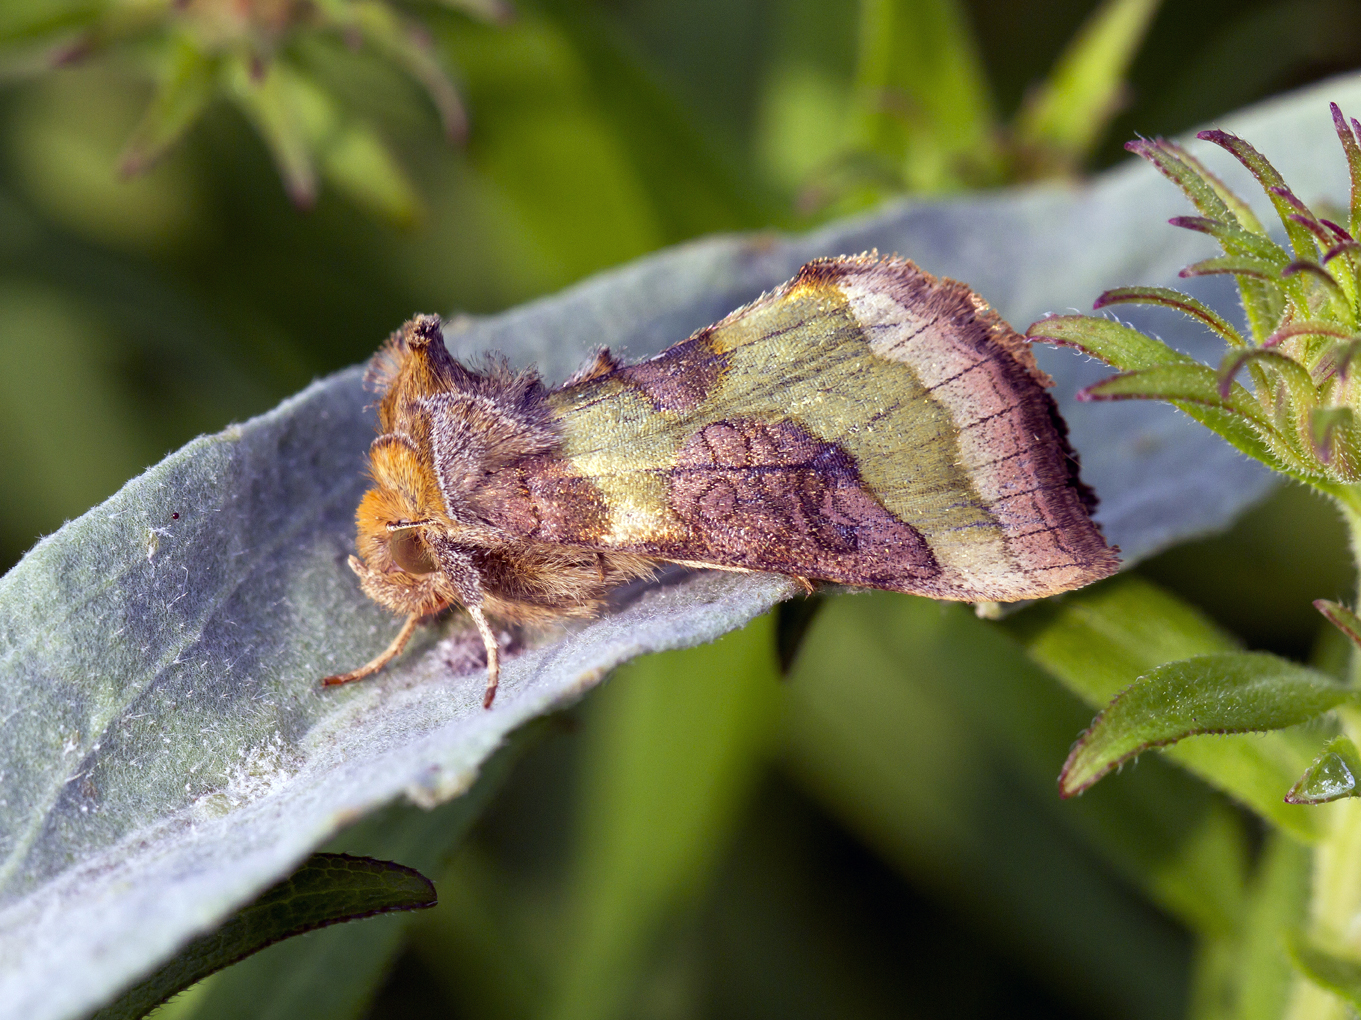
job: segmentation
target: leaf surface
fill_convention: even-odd
[[[1168,662],[1236,650],[1236,642],[1193,607],[1136,575],[1125,575],[1006,619],[1002,625],[1020,640],[1029,655],[1093,708],[1102,708],[1139,677]],[[1316,744],[1291,731],[1229,735],[1183,742],[1165,750],[1167,756],[1305,843],[1316,839],[1323,821],[1318,812],[1285,803],[1283,796],[1312,760]]]
[[[1192,735],[1257,732],[1280,729],[1308,721],[1353,697],[1352,692],[1324,674],[1264,652],[1221,652],[1169,662],[1140,677],[1104,709],[1071,752],[1060,777],[1060,790],[1067,797],[1081,792],[1122,763],[1147,748],[1169,745]]]
[[[294,874],[269,889],[213,932],[195,938],[169,962],[95,1014],[92,1020],[139,1020],[152,1008],[203,978],[274,943],[322,927],[394,911],[416,910],[435,906],[436,896],[434,884],[414,869],[393,862],[340,854],[312,854]]]
[[[39,544],[0,583],[0,1000],[13,1015],[42,1020],[85,1015],[278,880],[344,825],[399,796],[432,804],[466,790],[485,758],[521,723],[579,696],[617,664],[644,652],[703,643],[743,624],[795,590],[783,577],[689,573],[626,591],[602,619],[546,632],[506,665],[496,708],[484,713],[478,701],[482,678],[458,622],[424,632],[384,675],[345,689],[321,691],[316,678],[365,662],[388,642],[398,623],[363,597],[345,565],[373,422],[357,368],[317,383],[268,414],[190,444]],[[1116,284],[1171,285],[1180,266],[1206,253],[1207,238],[1158,221],[1185,210],[1180,196],[1146,166],[1132,163],[1083,187],[1026,189],[954,201],[896,205],[798,237],[720,237],[683,245],[583,282],[553,297],[472,324],[447,338],[460,357],[494,348],[561,381],[600,343],[634,359],[656,352],[781,282],[812,257],[878,248],[912,257],[931,272],[966,280],[1016,326],[1081,304]],[[1129,560],[1226,523],[1270,486],[1266,473],[1167,406],[1077,406],[1071,395],[1106,371],[1068,352],[1046,349],[1036,353],[1052,376],[1088,481],[1103,495],[1098,519]],[[1361,108],[1361,82],[1334,84],[1224,122],[1256,142],[1305,194],[1346,194],[1325,98]],[[1169,344],[1199,358],[1220,350],[1221,341],[1179,322],[1158,331]],[[1211,279],[1193,296],[1232,318],[1234,291]]]

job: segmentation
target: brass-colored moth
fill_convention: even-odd
[[[667,561],[700,567],[783,573],[804,583],[833,582],[971,602],[1034,599],[1081,586],[1114,573],[1119,559],[1089,515],[1095,499],[1081,482],[1065,428],[1027,343],[963,283],[933,277],[906,260],[867,255],[810,261],[793,280],[647,361],[625,366],[604,350],[563,385],[549,390],[532,368],[515,374],[498,358],[472,369],[449,355],[437,316],[418,316],[393,335],[374,358],[365,381],[380,394],[379,435],[369,450],[372,486],[357,510],[359,556],[349,560],[367,595],[408,619],[388,649],[370,664],[325,682],[342,683],[371,675],[399,653],[420,619],[462,605],[480,630],[489,662],[484,705],[496,694],[500,655],[494,624],[530,624],[597,613],[609,591]]]

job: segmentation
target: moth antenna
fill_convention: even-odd
[[[407,618],[397,635],[385,650],[367,664],[347,673],[326,677],[321,682],[323,686],[335,686],[363,679],[376,673],[386,666],[389,662],[400,654],[414,632],[421,615],[417,613],[411,613]]]
[[[479,606],[468,606],[468,611],[479,631],[483,640],[487,655],[487,665],[488,675],[483,702],[484,709],[490,709],[496,694],[499,682],[499,645],[496,637]]]

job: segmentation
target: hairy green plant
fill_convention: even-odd
[[[1225,130],[1203,130],[1197,137],[1230,152],[1258,181],[1281,225],[1283,236],[1271,234],[1251,207],[1184,147],[1164,139],[1139,139],[1126,145],[1179,187],[1195,207],[1196,215],[1173,217],[1171,224],[1213,237],[1223,252],[1183,268],[1181,278],[1226,275],[1236,280],[1244,318],[1240,327],[1188,294],[1165,287],[1130,286],[1104,291],[1094,309],[1137,303],[1177,310],[1223,340],[1227,349],[1217,364],[1203,363],[1120,321],[1084,315],[1052,316],[1030,326],[1028,336],[1088,352],[1121,372],[1085,388],[1078,398],[1085,401],[1160,400],[1170,402],[1249,456],[1332,499],[1350,528],[1353,555],[1361,560],[1361,395],[1355,365],[1361,347],[1361,140],[1361,121],[1347,119],[1334,102],[1331,116],[1350,171],[1350,207],[1337,213],[1309,207],[1256,148]],[[1361,866],[1361,811],[1356,742],[1361,735],[1357,697],[1361,679],[1361,620],[1347,607],[1320,598],[1314,605],[1354,645],[1348,682],[1264,653],[1220,651],[1157,663],[1111,701],[1074,748],[1059,783],[1065,796],[1077,793],[1141,750],[1204,733],[1241,733],[1277,730],[1316,720],[1315,748],[1337,727],[1341,729],[1288,790],[1278,779],[1274,795],[1288,805],[1284,819],[1337,800],[1313,828],[1313,903],[1307,930],[1291,937],[1289,956],[1302,980],[1292,994],[1291,1017],[1344,1016],[1344,1002],[1361,1002],[1361,939],[1351,922],[1361,898],[1352,878]]]

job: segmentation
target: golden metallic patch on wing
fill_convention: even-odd
[[[703,426],[736,415],[773,421],[793,420],[820,441],[833,443],[854,459],[865,487],[893,516],[928,538],[949,531],[959,536],[952,548],[957,561],[976,548],[975,558],[994,561],[1006,556],[999,528],[954,462],[953,427],[947,410],[934,403],[908,366],[888,365],[871,355],[844,295],[834,287],[816,282],[792,286],[758,301],[712,327],[711,344],[728,359],[728,367],[710,400],[680,420],[650,413],[650,405],[609,389],[609,381],[553,394],[549,400],[562,423],[563,453],[580,473],[598,482],[612,508],[643,509],[628,516],[642,521],[683,444]],[[659,522],[654,512],[646,526],[615,529],[615,547],[628,548],[657,539],[659,532],[681,539],[670,514]]]

